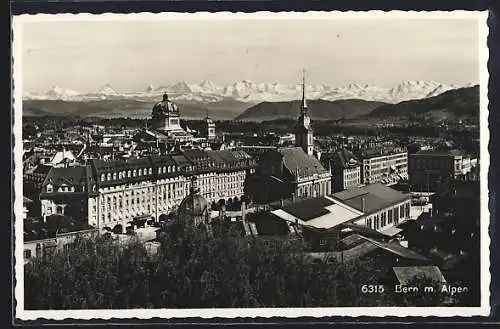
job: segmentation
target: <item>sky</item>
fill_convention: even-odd
[[[350,83],[371,84],[383,87],[391,87],[405,80],[431,80],[447,84],[465,84],[479,82],[479,27],[477,19],[298,19],[263,20],[249,19],[218,20],[206,18],[197,20],[129,21],[93,21],[25,22],[22,29],[22,70],[23,88],[25,92],[45,92],[55,85],[80,92],[94,92],[109,83],[117,91],[143,91],[150,85],[157,87],[184,81],[188,83],[198,83],[205,79],[221,85],[230,84],[244,79],[256,82],[293,84],[300,82],[302,69],[306,69],[307,83],[340,86]]]

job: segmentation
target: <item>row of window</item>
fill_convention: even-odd
[[[380,157],[374,158],[364,159],[364,162],[374,163],[378,163],[388,161],[394,161],[392,160],[401,161],[407,162],[407,155],[405,154],[400,154],[396,155],[387,157]]]
[[[59,192],[75,192],[75,187],[73,186],[61,186],[56,190]],[[53,192],[54,188],[52,184],[48,184],[46,187],[46,191],[49,193]]]
[[[326,195],[330,193],[330,185],[326,182],[321,182],[323,183],[318,183],[313,185],[303,186],[298,188],[297,193],[299,197],[306,196],[312,196],[316,194],[317,195],[321,196]]]
[[[399,219],[407,217],[406,218],[410,216],[410,203],[405,204],[388,210],[370,217],[366,218],[366,225],[372,229],[379,230],[387,225],[393,224],[394,223],[398,223]]]
[[[101,174],[101,181],[109,181],[113,180],[120,179],[135,177],[139,177],[145,175],[152,175],[152,168],[141,168],[137,169],[129,170],[125,171],[125,170],[118,172],[104,174]],[[178,169],[174,166],[164,166],[162,167],[158,167],[157,172],[158,174],[176,172]]]

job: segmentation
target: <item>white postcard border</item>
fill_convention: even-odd
[[[22,159],[22,51],[22,24],[45,21],[126,21],[133,20],[138,21],[220,19],[347,19],[444,19],[454,19],[477,18],[479,24],[480,46],[480,158],[481,212],[481,307],[380,307],[296,308],[214,309],[155,309],[111,310],[24,310],[23,236],[22,221],[15,220],[15,245],[13,262],[16,274],[14,292],[16,318],[22,320],[48,319],[52,320],[75,319],[87,320],[94,319],[108,320],[113,319],[188,318],[251,318],[260,317],[264,318],[277,317],[293,318],[304,317],[329,317],[333,316],[354,317],[364,316],[381,317],[431,316],[444,317],[459,316],[463,317],[474,316],[488,316],[490,312],[490,239],[488,230],[490,219],[488,204],[489,139],[488,116],[488,73],[487,64],[488,58],[487,37],[488,33],[487,12],[456,11],[442,12],[391,11],[343,12],[290,12],[272,13],[268,12],[242,13],[219,12],[215,13],[200,12],[196,13],[163,13],[159,14],[147,13],[119,14],[49,14],[21,15],[13,17],[13,69],[14,119],[13,130],[15,142],[14,147],[14,186],[15,190],[14,209],[15,219],[20,218],[23,210],[22,189]]]

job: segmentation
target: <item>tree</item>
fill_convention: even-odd
[[[339,264],[335,261],[312,262],[301,241],[277,238],[255,239],[244,236],[238,226],[230,222],[212,226],[211,234],[189,225],[174,223],[159,238],[161,246],[157,254],[148,254],[142,245],[137,243],[121,246],[109,238],[79,239],[67,248],[25,264],[25,305],[27,309],[64,309],[155,308],[310,307],[418,305],[430,306],[429,301],[417,296],[411,297],[394,294],[390,285],[391,267],[375,258],[359,259],[350,263]],[[385,285],[385,293],[372,294],[363,293],[362,284]],[[431,304],[440,304],[433,300]]]

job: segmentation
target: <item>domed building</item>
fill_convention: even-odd
[[[196,176],[191,177],[191,184],[190,191],[189,195],[184,198],[180,204],[178,210],[178,220],[181,222],[189,225],[198,226],[201,224],[208,224],[210,220],[210,207],[209,203],[200,193],[196,180]]]
[[[152,115],[151,126],[152,130],[156,131],[168,137],[168,139],[183,142],[192,140],[194,137],[183,129],[180,124],[180,114],[178,105],[169,100],[168,94],[165,93],[162,100],[154,105],[152,111]]]

